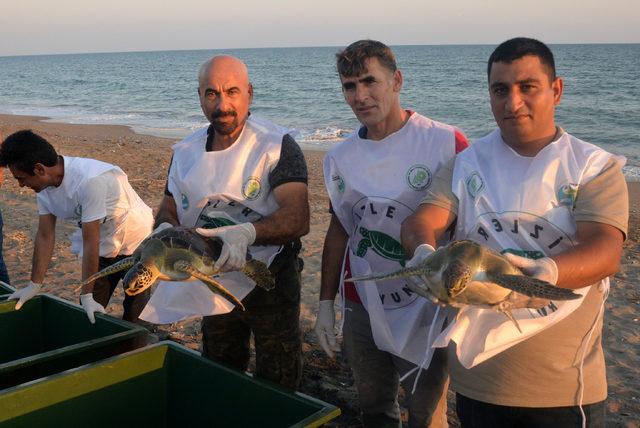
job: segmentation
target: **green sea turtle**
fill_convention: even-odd
[[[538,279],[526,276],[503,256],[493,250],[468,240],[452,242],[440,248],[415,267],[405,268],[387,274],[374,274],[363,277],[347,279],[348,281],[379,280],[416,276],[421,281],[406,281],[409,288],[418,294],[436,303],[460,307],[467,305],[475,305],[493,308],[505,314],[520,329],[519,325],[511,313],[512,309],[525,308],[539,309],[547,305],[550,300],[573,300],[582,296],[568,289],[556,287],[549,283]]]
[[[401,244],[396,240],[390,236],[380,231],[369,230],[361,226],[359,230],[363,238],[359,243],[356,253],[357,257],[364,257],[369,247],[370,247],[379,255],[384,258],[397,261],[404,267],[407,258]]]
[[[151,286],[156,280],[173,281],[181,281],[193,277],[205,283],[212,292],[220,295],[234,304],[244,310],[243,304],[220,283],[211,276],[218,274],[213,265],[220,255],[222,245],[222,240],[202,237],[192,229],[181,227],[175,227],[163,230],[156,234],[150,236],[143,241],[132,255],[98,272],[87,279],[85,284],[118,271],[129,269],[123,280],[124,289],[127,295],[133,296],[140,293]],[[274,278],[264,263],[256,260],[248,260],[242,272],[255,281],[258,286],[270,291],[274,286]]]

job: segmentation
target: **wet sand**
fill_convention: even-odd
[[[608,409],[608,426],[640,427],[640,388],[637,383],[640,378],[640,290],[637,285],[640,279],[640,246],[638,230],[640,218],[640,183],[629,183],[631,205],[629,232],[620,270],[614,279],[610,296],[606,304],[605,327],[603,338],[606,357],[609,388]],[[31,129],[51,142],[61,154],[94,158],[116,164],[128,174],[131,184],[148,205],[156,210],[162,197],[173,140],[137,134],[124,126],[102,125],[74,125],[45,122],[39,117],[0,115],[0,134],[6,136],[20,129]],[[328,201],[322,178],[322,160],[325,152],[305,151],[310,174],[309,191],[311,210],[311,231],[303,240],[302,256],[304,260],[301,317],[303,336],[304,374],[301,392],[340,406],[343,414],[332,426],[359,426],[357,418],[357,398],[348,366],[340,354],[336,361],[326,358],[316,342],[312,329],[315,318],[320,280],[320,267],[323,239],[329,222]],[[7,170],[0,194],[0,206],[4,220],[4,255],[13,286],[22,287],[28,282],[31,268],[32,247],[38,219],[34,193],[28,188],[20,188]],[[77,302],[78,295],[74,290],[80,278],[80,268],[77,258],[69,252],[68,236],[74,231],[75,225],[58,222],[54,253],[43,291]],[[153,332],[161,339],[170,339],[196,350],[200,348],[199,320],[154,327]],[[108,313],[121,317],[123,292],[118,288],[107,309]],[[451,427],[460,426],[455,416],[453,394],[449,392],[449,419]]]

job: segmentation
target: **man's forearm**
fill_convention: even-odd
[[[55,242],[55,237],[54,233],[44,233],[39,230],[36,234],[32,262],[31,281],[39,284],[43,283],[48,266],[51,259]]]
[[[98,272],[99,268],[99,251],[100,239],[99,222],[91,222],[89,223],[84,223],[82,228],[83,244],[82,269],[82,280],[84,281],[92,275]],[[93,282],[83,285],[81,294],[85,294],[93,292]]]
[[[177,209],[175,204],[175,200],[171,196],[165,195],[162,200],[158,209],[158,212],[155,218],[154,225],[154,229],[163,223],[167,223],[171,224],[175,226],[179,225],[177,214]]]
[[[321,278],[321,287],[319,300],[334,300],[339,287],[343,259],[348,240],[348,236],[334,215],[332,217],[331,222],[325,238],[322,257]]]

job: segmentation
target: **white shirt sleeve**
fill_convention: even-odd
[[[43,215],[52,214],[51,209],[49,206],[49,201],[47,197],[41,192],[41,193],[37,194],[36,197],[38,213],[39,215]]]
[[[81,222],[86,223],[93,221],[102,219],[107,216],[107,210],[106,203],[107,191],[109,186],[107,181],[114,178],[112,174],[105,173],[92,178],[87,181],[79,193],[79,201],[82,209]]]

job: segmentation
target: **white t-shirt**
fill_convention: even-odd
[[[80,226],[84,223],[100,220],[100,257],[114,257],[118,255],[130,255],[151,231],[153,222],[152,210],[144,203],[129,184],[126,174],[116,166],[96,160],[63,156],[65,171],[62,183],[57,187],[49,187],[36,194],[39,215],[51,214],[59,218],[76,223]],[[71,237],[72,252],[82,255],[82,235],[80,229]]]

